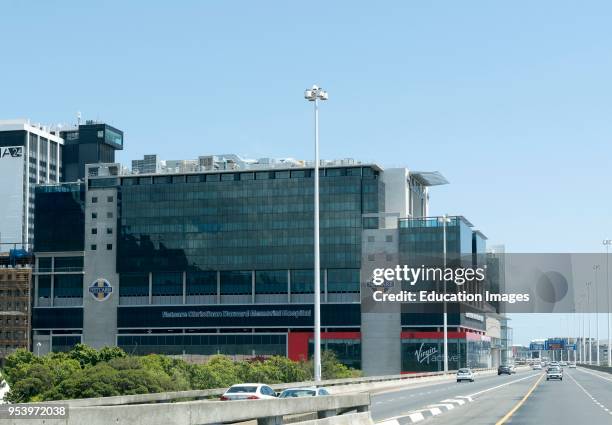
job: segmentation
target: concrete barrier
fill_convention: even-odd
[[[294,423],[291,425],[371,425],[374,423],[368,411],[363,413],[359,413],[349,414],[322,419],[312,420]]]
[[[578,365],[585,368],[594,370],[608,373],[612,374],[612,368],[611,368],[607,366],[600,366],[585,364],[578,363]]]
[[[68,418],[59,420],[22,419],[0,420],[0,424],[21,425],[109,425],[205,425],[244,421],[256,419],[259,425],[282,425],[283,416],[315,412],[319,418],[326,418],[349,412],[363,413],[369,410],[370,400],[369,393],[283,399],[224,401],[213,401],[209,402],[197,401],[159,404],[147,404],[112,406],[70,407]]]

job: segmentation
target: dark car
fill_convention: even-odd
[[[498,368],[498,375],[506,374],[510,375],[512,374],[512,370],[511,366],[507,365],[500,365]]]

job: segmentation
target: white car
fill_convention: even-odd
[[[569,368],[573,368],[575,369],[576,367],[576,363],[569,363],[569,367],[568,365]]]
[[[304,387],[300,388],[290,388],[283,390],[279,396],[279,398],[309,397],[310,396],[321,396],[330,395],[327,389],[323,388],[309,387]]]
[[[563,371],[561,367],[559,366],[552,366],[547,369],[546,376],[547,381],[551,380],[552,379],[557,379],[561,381],[562,381],[563,377]]]
[[[0,376],[0,405],[4,404],[9,402],[3,401],[5,396],[10,390],[8,383],[3,379],[1,375]]]
[[[474,382],[474,375],[470,368],[462,368],[457,371],[456,378],[458,383],[465,380],[465,381]]]
[[[276,393],[269,385],[258,383],[245,383],[243,384],[237,384],[230,387],[219,399],[223,401],[234,400],[247,400],[270,399],[278,398]]]
[[[542,365],[538,363],[534,363],[532,367],[533,370],[542,370]]]

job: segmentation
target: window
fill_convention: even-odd
[[[97,212],[92,212],[91,214],[91,218],[93,219],[97,219]]]
[[[97,250],[97,246],[96,244],[92,244],[91,246],[91,250]]]
[[[113,213],[111,212],[107,212],[107,218],[113,218]]]
[[[112,250],[113,246],[112,244],[107,244],[106,247],[107,250]]]
[[[375,242],[375,237],[373,236],[368,236],[368,241],[369,243],[374,242]]]
[[[221,180],[224,181],[232,181],[236,180],[235,176],[237,175],[233,173],[224,173],[226,174],[221,174]]]
[[[386,242],[393,242],[393,236],[391,235],[386,235]]]
[[[97,233],[97,228],[92,228],[91,230],[91,234],[96,235]]]
[[[217,292],[217,272],[213,271],[204,271],[202,272],[187,272],[186,279],[186,291],[187,295],[215,295]]]
[[[91,203],[92,201],[92,203],[96,203],[98,202],[98,198],[96,197],[92,197]]]
[[[282,270],[278,271],[255,271],[255,286],[256,294],[286,294],[288,289],[288,274],[286,270]]]
[[[108,196],[107,198],[107,202],[112,202],[114,201],[114,197],[112,196]]]
[[[221,295],[244,295],[252,293],[252,275],[250,271],[221,271],[220,274]]]
[[[106,234],[111,234],[113,233],[113,229],[111,228],[106,228]]]
[[[182,273],[178,272],[160,272],[156,273],[153,273],[152,280],[152,296],[178,296],[182,295],[183,290],[182,279]]]
[[[149,277],[148,273],[121,273],[120,277],[119,296],[149,296]]]
[[[255,175],[253,172],[249,172],[247,173],[240,173],[240,180],[253,180],[255,179]]]

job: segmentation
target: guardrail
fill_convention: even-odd
[[[83,407],[70,407],[68,417],[63,419],[54,419],[52,424],[71,425],[190,425],[204,425],[256,420],[258,425],[282,425],[284,416],[316,413],[317,418],[326,418],[350,412],[369,412],[370,396],[366,393],[351,394],[283,399],[226,401],[212,401],[208,402],[196,401],[161,404],[153,404]],[[37,419],[14,419],[10,425],[32,425],[42,423]]]
[[[157,403],[166,403],[179,400],[197,400],[208,399],[212,397],[219,396],[227,390],[227,387],[211,389],[169,392],[105,397],[54,401],[48,403],[56,403],[67,404],[72,407],[103,406],[132,405],[136,404]],[[444,376],[445,372],[428,372],[422,373],[380,376],[357,378],[350,378],[329,380],[325,380],[318,382],[311,381],[277,384],[270,385],[270,387],[276,391],[281,391],[288,388],[313,386],[322,387],[333,387],[347,385],[366,384],[371,383],[396,381],[399,383],[420,378],[440,376]],[[490,371],[496,369],[472,369],[476,372]],[[454,375],[456,371],[449,371],[447,375]]]
[[[607,366],[600,366],[587,364],[581,363],[577,363],[579,366],[594,370],[608,373],[612,374],[612,368]]]

